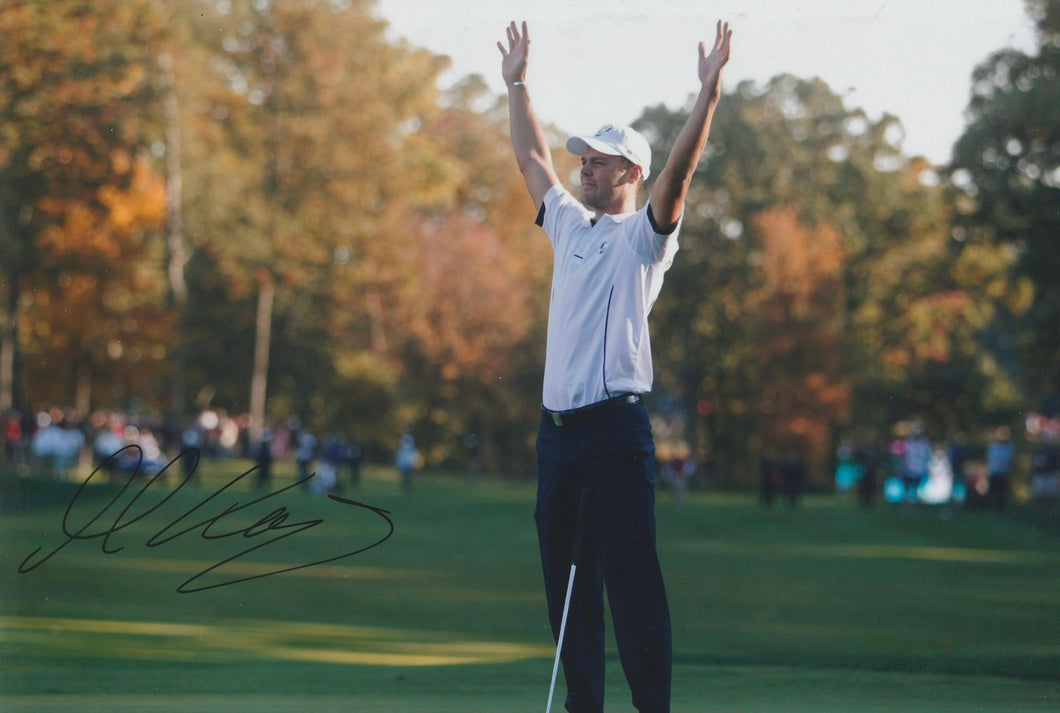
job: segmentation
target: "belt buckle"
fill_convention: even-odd
[[[555,426],[559,427],[563,426],[563,420],[560,414],[556,412],[550,412],[551,417],[553,422]]]

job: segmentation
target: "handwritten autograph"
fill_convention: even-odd
[[[67,539],[45,555],[39,556],[43,548],[39,547],[23,560],[17,571],[23,575],[35,570],[75,540],[101,539],[101,549],[104,554],[114,554],[124,549],[124,545],[112,544],[111,539],[122,531],[158,511],[187,483],[198,466],[200,455],[197,449],[187,449],[167,464],[148,480],[109,524],[103,520],[109,511],[117,511],[119,501],[139,474],[143,456],[139,446],[131,445],[118,451],[102,464],[81,484],[66,509],[62,522],[62,530]],[[146,547],[159,547],[198,530],[201,539],[210,541],[242,536],[249,539],[262,537],[266,539],[199,572],[178,585],[176,592],[185,594],[204,591],[345,559],[377,547],[390,538],[395,529],[389,511],[336,495],[327,496],[335,503],[369,511],[386,522],[387,532],[374,542],[337,556],[210,584],[204,584],[198,581],[230,562],[322,524],[323,518],[288,523],[291,516],[286,506],[279,506],[249,525],[234,522],[232,516],[239,514],[256,516],[250,509],[302,484],[314,477],[310,475],[287,486],[244,503],[234,501],[218,513],[222,503],[215,502],[221,494],[255,472],[256,467],[237,476],[186,512],[162,527],[144,543]],[[71,524],[73,511],[86,486],[98,472],[130,450],[139,451],[135,467],[131,468],[128,479],[115,497],[78,528]],[[175,463],[185,457],[194,458],[194,464],[175,488],[157,503],[137,514],[133,509],[140,497]],[[204,515],[203,519],[187,524],[193,519]]]

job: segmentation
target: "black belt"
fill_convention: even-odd
[[[639,394],[624,394],[609,399],[574,409],[562,411],[553,411],[543,407],[543,413],[547,415],[556,426],[569,426],[582,420],[605,408],[619,406],[639,404],[642,400]]]

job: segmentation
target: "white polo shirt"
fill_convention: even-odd
[[[645,393],[651,390],[653,375],[648,324],[648,315],[662,287],[663,278],[678,249],[679,224],[668,236],[655,232],[646,207],[634,213],[604,216],[594,224],[594,213],[588,210],[558,183],[544,197],[540,223],[553,243],[554,264],[548,326],[542,403],[546,409],[560,411],[589,405],[623,393]]]

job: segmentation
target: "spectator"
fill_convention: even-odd
[[[298,477],[302,491],[308,491],[310,487],[309,480],[313,476],[312,469],[316,455],[317,439],[309,430],[303,429],[298,433],[296,460]]]
[[[316,483],[313,491],[322,494],[334,491],[341,491],[341,473],[346,457],[346,449],[340,438],[335,435],[329,435],[323,442]]]
[[[468,432],[463,439],[463,445],[465,449],[467,457],[467,471],[469,476],[476,477],[482,474],[483,468],[480,446],[480,440],[477,434],[473,432]]]
[[[801,495],[806,477],[805,467],[798,454],[790,450],[785,459],[783,467],[783,486],[784,494],[790,506],[795,507]]]
[[[1010,491],[1010,473],[1014,458],[1014,447],[1010,439],[1010,430],[1003,426],[997,429],[993,439],[987,449],[986,455],[988,479],[987,502],[990,509],[1004,510],[1008,503]]]
[[[3,418],[4,457],[9,464],[19,464],[23,459],[23,446],[24,434],[21,415],[17,412],[10,412]]]
[[[759,495],[760,503],[765,507],[771,507],[774,501],[781,490],[783,482],[783,470],[772,448],[766,450],[761,460],[759,478]]]
[[[687,447],[678,448],[679,452],[674,454],[667,464],[666,475],[673,489],[675,501],[679,504],[684,502],[687,492],[687,484],[690,476],[695,470],[695,463],[686,455]]]
[[[964,436],[960,431],[955,430],[950,433],[948,441],[948,455],[953,477],[953,485],[952,500],[958,503],[964,502],[968,494],[967,475],[966,471],[967,465],[967,449]]]
[[[844,439],[837,450],[836,455],[838,461],[835,478],[836,491],[841,494],[846,493],[856,486],[862,475],[862,467],[856,456],[856,451],[854,445]]]
[[[1057,434],[1052,432],[1043,432],[1038,435],[1038,440],[1032,455],[1032,495],[1035,501],[1044,504],[1056,505],[1060,496],[1060,448],[1057,444]]]
[[[65,477],[77,464],[79,455],[86,441],[82,432],[63,418],[62,413],[56,410],[56,417],[47,412],[40,412],[37,419],[38,429],[32,436],[30,445],[35,464],[45,477]]]
[[[260,440],[255,450],[255,458],[257,470],[255,477],[255,484],[258,489],[264,489],[268,487],[271,482],[272,473],[271,468],[273,459],[271,430],[264,429]]]
[[[120,417],[115,414],[109,415],[104,428],[100,429],[93,442],[93,460],[95,468],[101,468],[111,481],[119,475],[121,458],[116,455],[126,446],[124,434],[124,426]]]
[[[878,449],[871,444],[860,444],[855,450],[855,459],[860,467],[861,475],[857,483],[858,504],[865,509],[873,507],[878,485],[879,460],[880,461]]]
[[[921,424],[915,423],[905,441],[904,448],[903,473],[907,502],[914,503],[918,501],[920,487],[927,480],[932,452],[931,444],[924,432]]]
[[[395,458],[395,464],[400,473],[403,490],[407,493],[412,492],[412,479],[419,455],[416,449],[413,438],[410,434],[406,434],[401,437],[400,445]]]
[[[196,451],[198,454],[188,454],[181,457],[181,465],[186,481],[198,480],[196,469],[205,441],[205,435],[201,426],[196,422],[188,425],[181,434],[181,443],[182,451]]]
[[[946,450],[940,447],[936,447],[932,451],[928,469],[928,476],[921,488],[921,499],[925,502],[931,504],[939,504],[948,502],[952,496],[953,482],[953,471]]]
[[[125,439],[127,444],[137,446],[124,452],[127,458],[122,460],[127,469],[135,469],[138,476],[152,476],[158,473],[167,463],[159,443],[152,430],[148,427],[139,427],[130,425],[125,428]]]
[[[351,438],[348,444],[346,457],[350,470],[350,483],[351,487],[355,488],[359,487],[361,480],[361,472],[364,456],[363,450],[359,443],[355,439]]]

